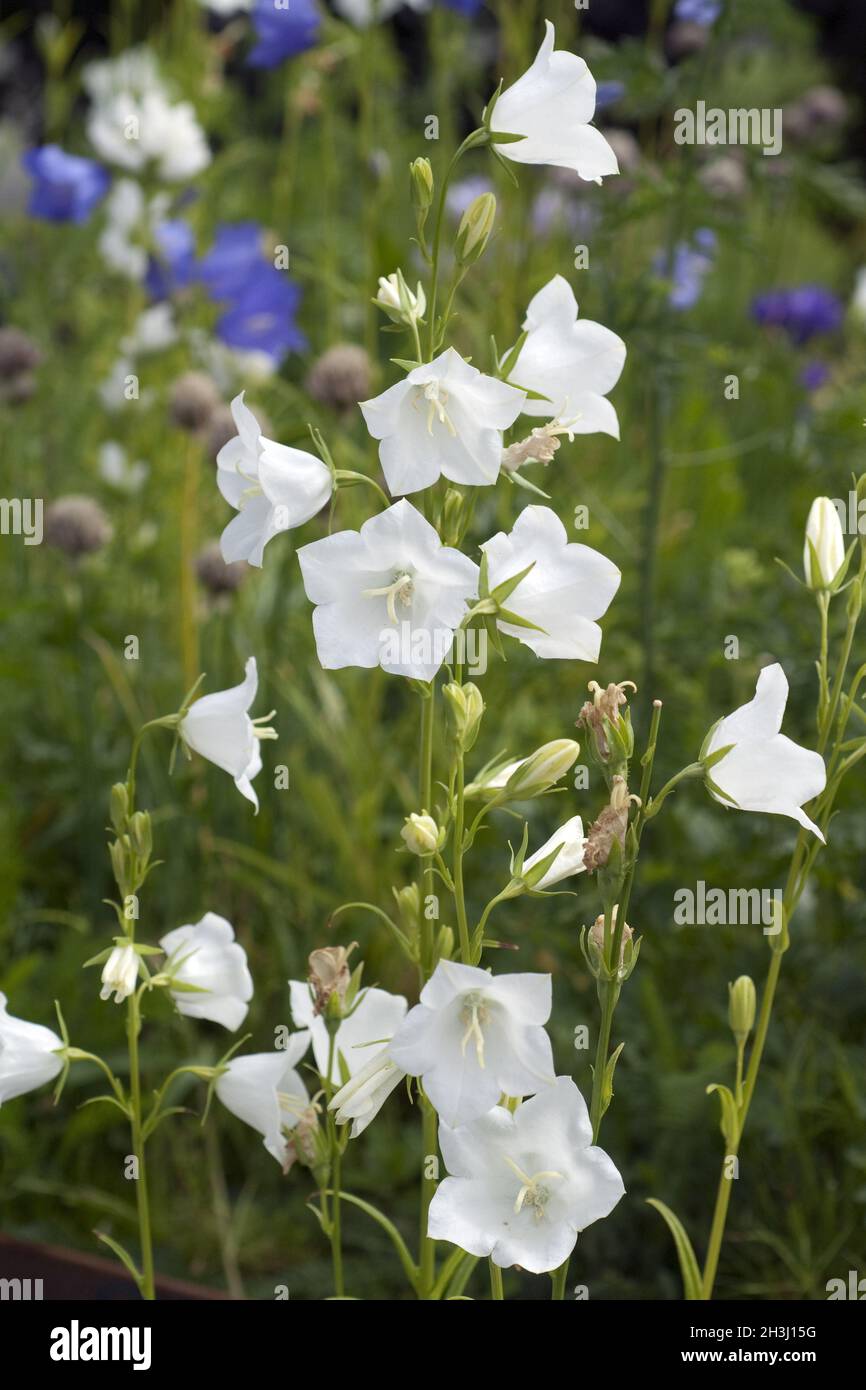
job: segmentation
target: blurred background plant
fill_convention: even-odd
[[[815,698],[811,609],[773,558],[797,567],[812,496],[844,497],[863,466],[866,324],[864,118],[852,67],[862,7],[730,0],[718,5],[594,2],[587,13],[559,0],[399,7],[382,22],[358,23],[369,7],[344,0],[285,12],[188,0],[100,9],[68,2],[12,14],[2,24],[0,351],[3,495],[45,499],[44,544],[4,535],[0,547],[3,729],[0,745],[0,984],[15,1014],[49,1024],[59,996],[72,1035],[125,1073],[114,1021],[79,967],[106,926],[105,805],[138,722],[171,711],[201,668],[211,690],[235,684],[248,654],[258,655],[262,708],[275,707],[288,791],[262,776],[257,819],[221,774],[198,762],[169,770],[156,744],[144,750],[140,776],[164,864],[151,886],[149,940],[212,909],[232,920],[257,984],[249,1021],[257,1050],[289,1019],[287,978],[303,978],[311,948],[358,939],[368,981],[414,997],[371,916],[328,917],[343,900],[383,902],[410,876],[398,832],[416,797],[408,775],[418,710],[404,683],[376,672],[319,670],[291,535],[278,537],[279,559],[261,572],[223,564],[214,543],[230,515],[212,482],[229,400],[241,386],[275,439],[305,447],[310,423],[323,431],[338,467],[379,475],[375,449],[355,404],[393,380],[394,337],[381,336],[372,298],[411,234],[406,168],[420,154],[441,165],[502,77],[511,80],[532,62],[545,16],[557,24],[557,45],[581,52],[599,83],[599,123],[617,150],[622,174],[599,189],[548,169],[522,169],[519,190],[483,152],[468,156],[448,202],[453,225],[478,191],[495,190],[500,212],[482,276],[467,279],[453,336],[461,352],[487,368],[491,311],[501,347],[516,340],[529,298],[557,272],[573,284],[582,312],[625,338],[629,361],[613,396],[623,437],[581,436],[529,473],[573,532],[619,564],[624,582],[607,618],[599,670],[542,664],[522,647],[489,671],[478,767],[502,748],[520,757],[546,739],[570,736],[589,679],[637,681],[636,713],[664,700],[659,780],[695,756],[710,723],[751,696],[758,667],[779,659],[792,681],[787,732],[805,742]],[[795,830],[772,818],[730,816],[688,787],[649,831],[629,919],[644,938],[640,969],[616,1016],[623,1051],[604,1143],[624,1173],[629,1198],[578,1242],[571,1275],[597,1298],[679,1297],[678,1272],[666,1229],[640,1199],[663,1194],[701,1245],[717,1168],[716,1100],[703,1091],[727,1063],[727,981],[761,973],[766,948],[758,927],[675,926],[677,887],[778,887]],[[832,828],[831,849],[798,913],[720,1265],[717,1297],[823,1298],[827,1279],[864,1266],[866,965],[862,796],[849,789]],[[297,1174],[285,1179],[248,1131],[222,1112],[201,1133],[193,1116],[164,1129],[151,1162],[158,1268],[253,1297],[320,1297],[329,1290],[328,1261]],[[121,1171],[127,1138],[102,1107],[73,1108],[90,1079],[74,1069],[61,1108],[40,1092],[0,1111],[2,1230],[91,1250],[95,1224],[126,1241],[136,1217]],[[154,212],[123,266],[118,167],[107,195],[96,174],[20,161],[46,144],[104,165],[90,137],[86,65],[146,45],[176,100],[191,101],[213,158],[192,177],[140,185]],[[502,966],[555,972],[554,1054],[588,1095],[591,1051],[574,1050],[575,1028],[594,1025],[594,988],[577,943],[595,913],[577,897],[503,905],[496,931],[519,948]],[[400,1093],[347,1157],[346,1185],[361,1196],[390,1193],[389,1213],[410,1232],[420,1144]],[[715,107],[783,108],[783,150],[675,145],[673,112],[700,99]],[[359,1213],[345,1214],[348,1292],[403,1296],[387,1238]],[[180,1051],[211,1064],[225,1047],[215,1028],[191,1028],[161,1000],[150,1006],[146,1056],[164,1073]],[[533,844],[587,803],[584,791],[527,806]],[[481,492],[473,524],[479,538],[507,523],[515,498]],[[358,525],[366,504],[341,492],[340,525]],[[324,516],[304,527],[297,544],[327,530]],[[589,507],[589,530],[572,527],[577,506]],[[488,881],[505,871],[491,848]],[[523,1296],[547,1293],[526,1276]]]

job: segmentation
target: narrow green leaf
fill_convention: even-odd
[[[666,1204],[651,1197],[647,1202],[658,1211],[665,1221],[672,1235],[678,1256],[683,1283],[685,1297],[687,1301],[699,1301],[703,1300],[702,1280],[697,1260],[689,1238],[680,1220]]]
[[[142,1288],[143,1278],[129,1253],[113,1238],[102,1232],[94,1231],[93,1234],[117,1256],[135,1281],[140,1293]]]

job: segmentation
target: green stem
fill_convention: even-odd
[[[600,981],[602,1013],[594,1067],[590,1114],[593,1130],[593,1143],[597,1143],[603,1116],[603,1095],[613,1018],[620,990],[619,985],[614,981]]]
[[[142,1107],[138,1041],[141,1024],[140,1011],[140,994],[137,990],[128,997],[127,1026],[130,1084],[130,1100],[132,1144],[137,1166],[136,1192],[141,1254],[141,1297],[149,1301],[155,1300],[154,1273],[150,1212],[145,1163],[145,1143],[142,1133]]]
[[[431,683],[429,695],[422,698],[419,762],[419,791],[420,809],[430,811],[432,800],[432,781],[433,741],[435,721],[435,684]],[[422,913],[421,918],[421,953],[420,962],[423,982],[432,974],[434,947],[433,924],[426,911],[426,901],[434,893],[433,868],[432,862],[427,858],[422,866],[421,885]]]
[[[490,1257],[489,1264],[491,1291],[491,1300],[504,1301],[503,1277],[501,1267],[496,1265]]]
[[[462,143],[454,153],[444,174],[438,196],[431,250],[431,284],[428,299],[429,330],[428,349],[428,361],[435,357],[438,342],[437,327],[437,305],[439,286],[441,242],[443,221],[447,191],[456,166],[463,155],[468,150],[486,141],[487,137],[483,128],[471,133]]]
[[[438,1162],[438,1128],[436,1112],[423,1095],[419,1100],[422,1107],[422,1165],[421,1196],[419,1222],[419,1278],[418,1283],[419,1297],[424,1300],[431,1298],[436,1282],[435,1242],[427,1235],[429,1208],[438,1183],[436,1177],[428,1174],[428,1167],[434,1171]],[[430,1163],[431,1158],[437,1163]]]
[[[557,1301],[563,1301],[565,1297],[565,1292],[570,1261],[570,1255],[558,1268],[551,1273],[552,1285],[551,1299]]]
[[[335,1298],[343,1298],[345,1294],[342,1254],[341,1209],[341,1151],[333,1112],[327,1108],[327,1129],[329,1149],[329,1163],[332,1204],[329,1226]],[[332,1080],[335,1057],[335,1028],[331,1028],[329,1034],[328,1072],[325,1081],[326,1100],[330,1102],[334,1089]]]
[[[459,935],[461,959],[465,965],[471,963],[471,949],[465,901],[463,873],[464,842],[465,786],[465,775],[464,758],[462,750],[457,753],[457,779],[454,836],[454,857],[453,864],[454,896]]]

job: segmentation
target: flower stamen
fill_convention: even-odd
[[[514,1213],[518,1215],[525,1205],[533,1209],[534,1218],[537,1222],[544,1218],[544,1210],[550,1199],[549,1189],[543,1185],[543,1180],[555,1180],[564,1178],[561,1173],[551,1170],[541,1171],[531,1176],[527,1174],[509,1156],[504,1156],[505,1161],[522,1183],[514,1205]]]
[[[414,592],[414,583],[412,575],[406,572],[399,573],[390,585],[363,590],[363,597],[385,597],[388,615],[392,624],[396,626],[398,622],[396,603],[398,598],[402,606],[407,607],[411,605]]]

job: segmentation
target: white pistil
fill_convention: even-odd
[[[477,992],[473,992],[465,996],[461,1019],[468,1024],[462,1040],[461,1051],[464,1056],[470,1039],[474,1040],[479,1067],[483,1070],[485,1066],[484,1053],[484,1039],[482,1024],[487,1021],[488,1015],[483,995]]]
[[[414,584],[412,576],[404,571],[396,576],[391,584],[383,587],[367,589],[362,592],[364,597],[385,597],[387,610],[390,621],[396,626],[398,622],[396,607],[397,599],[405,607],[410,607],[414,591]]]
[[[543,1185],[543,1180],[553,1180],[562,1179],[563,1175],[556,1171],[541,1171],[531,1176],[526,1174],[510,1157],[504,1156],[505,1161],[522,1183],[514,1205],[514,1211],[517,1215],[525,1205],[531,1205],[536,1222],[544,1218],[544,1209],[550,1199],[550,1193],[547,1187]]]
[[[434,418],[438,418],[439,422],[445,425],[451,435],[456,438],[457,432],[447,413],[446,407],[448,399],[447,391],[441,390],[439,381],[433,380],[423,388],[423,394],[428,403],[427,423],[428,433],[432,434],[432,427]]]

